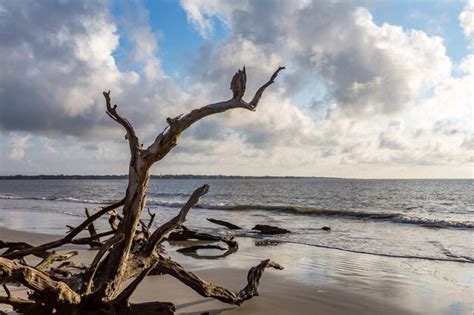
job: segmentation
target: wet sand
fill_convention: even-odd
[[[187,257],[174,251],[179,245],[167,246],[167,250],[172,257],[190,270],[208,280],[236,291],[244,287],[248,268],[258,263],[261,259],[270,258],[286,266],[284,271],[267,270],[262,278],[259,289],[260,295],[238,307],[225,304],[210,298],[205,298],[170,276],[150,276],[142,282],[132,298],[132,302],[142,302],[158,300],[176,303],[177,314],[199,314],[207,312],[211,314],[420,314],[472,314],[473,306],[472,301],[473,289],[472,284],[473,264],[452,262],[425,261],[414,259],[401,259],[351,253],[302,245],[285,243],[274,246],[255,246],[255,239],[239,238],[240,248],[238,252],[223,259],[210,260]],[[23,232],[0,228],[0,239],[6,241],[22,241],[34,244],[39,244],[59,238],[51,235]],[[95,252],[84,247],[67,245],[62,250],[80,250],[77,261],[90,262]],[[13,293],[24,297],[25,292],[10,285]],[[9,308],[0,304],[0,310]]]

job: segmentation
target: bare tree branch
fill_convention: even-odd
[[[75,292],[64,282],[52,280],[50,277],[40,270],[0,257],[0,275],[3,283],[10,282],[19,282],[28,288],[33,290],[42,301],[60,310],[66,310],[80,303],[81,297]]]
[[[89,294],[91,292],[93,281],[93,279],[97,270],[97,267],[99,262],[102,257],[110,247],[119,242],[123,240],[124,236],[125,235],[121,233],[115,235],[111,238],[105,242],[105,243],[100,249],[94,258],[94,259],[88,271],[84,277],[84,290],[85,294]]]
[[[40,262],[36,267],[36,268],[41,270],[45,270],[51,266],[54,262],[67,260],[79,254],[78,253],[77,251],[73,251],[63,254],[61,254],[54,252]]]
[[[130,122],[125,118],[124,118],[116,111],[117,105],[111,105],[110,91],[106,92],[103,92],[106,102],[106,112],[112,119],[118,123],[123,126],[127,133],[125,138],[129,141],[130,150],[133,158],[134,158],[140,148],[139,141],[138,137],[137,137],[134,129]]]
[[[123,302],[128,300],[131,296],[140,283],[150,272],[156,265],[157,261],[141,272],[138,277],[137,277],[114,299],[108,302],[111,304],[115,304]]]
[[[75,236],[76,236],[85,228],[91,223],[97,219],[104,214],[123,205],[126,199],[122,199],[122,200],[104,208],[100,210],[92,215],[81,224],[77,227],[69,232],[64,238],[38,246],[16,251],[3,255],[3,257],[11,259],[17,259],[32,254],[43,252],[49,249],[58,247],[71,242]]]
[[[195,109],[186,115],[181,115],[175,118],[167,118],[169,128],[158,135],[153,144],[148,147],[145,156],[153,161],[160,161],[176,144],[177,139],[181,133],[197,121],[207,116],[219,113],[236,108],[241,108],[253,111],[255,110],[266,88],[272,84],[281,70],[285,69],[285,67],[279,67],[272,75],[269,81],[260,87],[251,101],[248,103],[242,100],[245,91],[246,77],[245,66],[243,70],[239,70],[234,76],[231,82],[231,88],[233,92],[233,96],[230,100],[207,105],[198,109]]]
[[[160,243],[163,238],[166,234],[180,226],[185,220],[187,214],[192,207],[199,201],[200,197],[208,192],[209,187],[208,185],[204,185],[199,188],[195,190],[187,202],[183,207],[178,215],[166,223],[160,226],[150,237],[147,250],[151,254],[155,249],[156,245]]]
[[[0,297],[0,302],[4,302],[28,313],[89,314],[130,314],[134,313],[147,314],[156,313],[171,314],[176,310],[172,303],[158,302],[131,304],[129,299],[139,284],[150,272],[170,274],[202,295],[212,297],[227,303],[239,305],[244,301],[258,294],[257,288],[264,269],[270,267],[282,270],[281,266],[269,260],[262,261],[258,266],[251,268],[248,274],[246,287],[237,293],[207,282],[196,275],[183,269],[180,265],[158,253],[156,248],[168,233],[180,226],[183,230],[179,233],[171,233],[168,239],[175,237],[185,239],[189,237],[224,242],[228,245],[228,250],[221,257],[235,252],[238,248],[238,243],[232,238],[219,237],[186,229],[182,225],[189,211],[209,189],[207,184],[195,190],[177,216],[162,225],[149,235],[155,216],[149,210],[150,218],[148,225],[140,219],[146,204],[148,183],[152,165],[163,158],[176,145],[179,135],[194,123],[207,116],[236,108],[241,108],[254,111],[266,88],[273,83],[280,71],[285,68],[281,67],[272,74],[269,81],[259,88],[249,103],[243,100],[246,91],[247,75],[244,67],[233,76],[230,86],[233,97],[229,100],[212,104],[193,110],[187,114],[167,119],[169,127],[164,130],[146,150],[142,150],[136,133],[129,121],[118,113],[110,98],[110,92],[103,92],[106,102],[106,113],[126,130],[126,138],[129,143],[131,155],[127,189],[123,200],[99,210],[91,216],[86,208],[87,219],[78,226],[71,229],[63,238],[34,247],[25,243],[0,242],[0,248],[7,248],[0,258],[0,282],[4,284],[17,282],[34,291],[29,295],[29,300],[23,300],[12,296],[8,288],[4,286],[7,297]],[[77,253],[58,254],[47,250],[71,243],[76,244],[87,244],[100,247],[90,266],[69,261],[56,268],[50,268],[54,262],[69,259]],[[122,215],[112,213],[109,222],[113,230],[100,233],[96,231],[93,222],[101,216],[123,206]],[[35,268],[28,265],[24,259],[30,253],[44,259]],[[194,252],[202,248],[225,249],[215,245],[185,247],[184,252]],[[75,238],[86,228],[89,232],[89,237]],[[136,277],[128,286],[123,289],[124,281]],[[114,235],[102,244],[100,238],[108,235]],[[68,268],[76,268],[85,272],[70,272]],[[10,259],[20,259],[19,263]],[[142,229],[138,231],[140,224]]]
[[[245,301],[258,294],[257,287],[258,289],[259,282],[264,270],[267,268],[283,269],[282,266],[270,260],[264,260],[258,265],[250,269],[247,276],[247,286],[237,293],[235,293],[229,290],[206,281],[195,274],[187,271],[177,263],[160,255],[160,258],[155,268],[161,272],[168,274],[176,278],[203,296],[215,298],[225,303],[239,305]]]

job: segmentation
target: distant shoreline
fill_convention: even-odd
[[[10,175],[6,176],[0,176],[0,180],[107,180],[128,179],[128,175]],[[341,179],[343,178],[331,177],[312,177],[290,176],[250,176],[228,175],[200,175],[185,174],[181,175],[151,175],[150,179],[312,179],[316,178],[327,179]]]
[[[164,175],[151,175],[150,179],[319,179],[342,180],[474,180],[473,178],[360,178],[313,176],[253,176],[231,175],[199,175],[187,174],[175,175],[168,174]],[[0,180],[113,180],[128,179],[128,175],[62,175],[6,175],[0,176]]]

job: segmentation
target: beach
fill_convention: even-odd
[[[232,290],[238,291],[245,286],[247,269],[264,259],[271,258],[284,266],[285,270],[267,270],[260,281],[259,294],[239,307],[227,304],[201,296],[172,277],[165,275],[147,277],[140,285],[132,297],[132,302],[161,301],[174,302],[178,314],[280,314],[472,314],[472,264],[457,262],[443,262],[404,258],[383,257],[374,255],[361,254],[289,243],[270,246],[255,246],[255,240],[247,238],[237,238],[240,247],[238,252],[222,259],[197,259],[179,254],[175,250],[181,246],[175,243],[171,245],[167,244],[166,250],[176,261],[203,278]],[[57,239],[59,236],[37,233],[32,233],[0,228],[0,239],[7,241],[23,241],[34,245]],[[65,251],[78,250],[79,254],[75,260],[87,263],[91,261],[95,252],[83,246],[73,245],[66,245],[60,249]],[[12,293],[21,296],[25,294],[24,290],[17,291],[15,287],[10,286]],[[1,310],[8,310],[8,306],[2,305]]]

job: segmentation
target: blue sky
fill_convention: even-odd
[[[473,94],[470,88],[474,80],[474,2],[460,1],[241,1],[117,1],[77,2],[73,1],[15,2],[0,0],[0,27],[0,38],[4,44],[0,47],[1,145],[1,174],[126,174],[128,158],[120,130],[104,115],[101,91],[110,89],[120,109],[135,124],[145,145],[164,127],[166,118],[227,97],[230,78],[237,69],[246,64],[249,78],[247,90],[251,94],[279,64],[288,67],[265,97],[256,113],[233,112],[201,122],[184,135],[179,146],[156,168],[155,173],[232,174],[243,175],[298,175],[381,178],[473,177]]]

